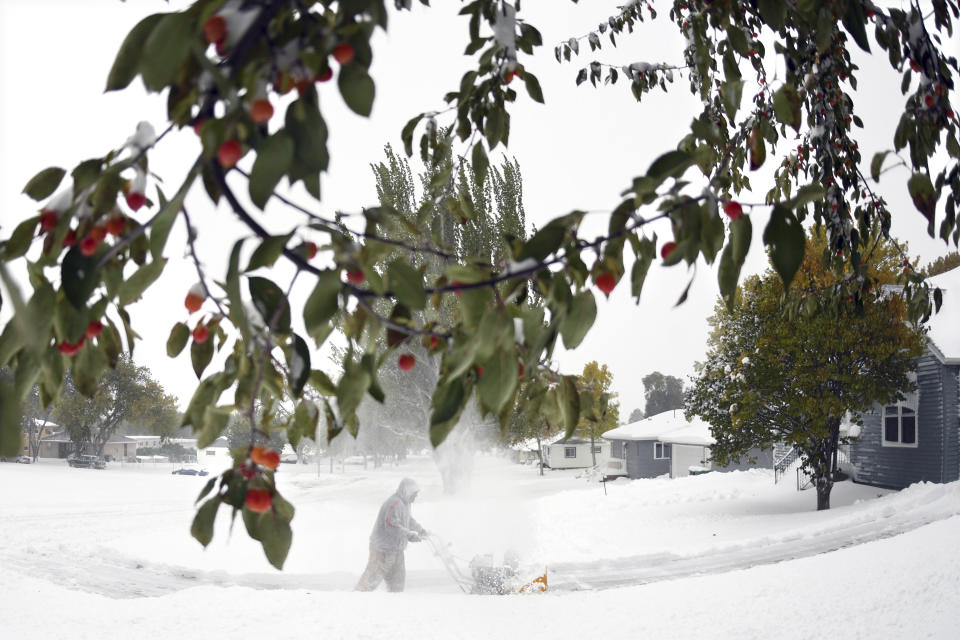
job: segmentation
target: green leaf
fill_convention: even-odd
[[[184,200],[189,190],[200,171],[199,164],[194,166],[173,198],[162,205],[153,222],[150,226],[151,230],[150,237],[150,249],[152,257],[155,261],[161,257],[172,226],[183,205]]]
[[[190,17],[184,13],[175,12],[161,15],[144,42],[139,65],[144,84],[150,92],[159,92],[171,81],[189,53],[192,39],[196,36],[192,28]]]
[[[889,150],[875,153],[871,162],[871,176],[875,183],[879,181],[883,163],[886,157],[890,152]]]
[[[404,261],[397,259],[390,263],[387,268],[388,284],[390,289],[400,303],[412,309],[421,310],[425,308],[427,297],[423,284],[423,278],[420,273]]]
[[[725,81],[721,86],[722,100],[727,115],[730,120],[734,119],[741,103],[744,81],[740,80]]]
[[[749,216],[744,215],[735,220],[730,223],[730,240],[729,245],[731,249],[731,256],[736,263],[738,267],[742,266],[749,250],[752,239],[752,223]]]
[[[434,393],[432,401],[432,409],[430,427],[430,440],[433,447],[438,447],[445,439],[457,422],[465,404],[466,396],[463,380],[459,378],[455,378],[437,387]]]
[[[332,396],[336,394],[336,386],[324,371],[317,369],[313,369],[310,373],[309,378],[309,382],[313,388],[323,395]]]
[[[285,127],[295,144],[295,158],[305,171],[313,173],[326,170],[329,162],[329,157],[326,145],[328,134],[326,125],[315,102],[311,102],[305,98],[301,98],[291,103],[287,110],[285,117]],[[291,175],[290,179],[291,185],[295,180]]]
[[[484,371],[477,381],[477,386],[481,400],[486,407],[495,414],[500,412],[506,403],[513,395],[518,382],[519,367],[516,355],[513,349],[500,349],[489,359],[484,361],[483,365]]]
[[[105,91],[112,91],[126,88],[136,75],[141,60],[141,56],[146,42],[154,29],[165,14],[153,14],[140,21],[128,34],[121,45],[108,76]]]
[[[202,376],[203,372],[209,364],[212,359],[214,352],[214,342],[213,335],[205,341],[201,343],[194,340],[191,345],[191,361],[193,369],[199,380]]]
[[[419,114],[407,122],[403,128],[401,134],[401,138],[403,142],[406,155],[409,157],[413,154],[412,142],[413,134],[417,125],[423,118],[425,114]]]
[[[574,296],[560,327],[561,334],[565,347],[572,350],[578,347],[594,323],[597,313],[597,307],[593,293],[589,290],[585,290]]]
[[[523,78],[528,95],[536,102],[543,104],[544,100],[542,90],[538,80],[534,74],[524,71]]]
[[[482,141],[478,141],[474,146],[472,153],[472,163],[477,175],[478,182],[482,183],[485,181],[489,165],[489,161]]]
[[[37,201],[47,198],[56,190],[66,173],[64,169],[57,167],[50,167],[41,171],[32,178],[26,185],[23,190],[28,196]]]
[[[636,246],[636,257],[631,272],[631,294],[635,299],[638,305],[645,280],[651,264],[655,256],[655,241],[648,238],[641,238]]]
[[[338,270],[323,270],[317,277],[317,284],[305,303],[303,311],[304,323],[308,334],[316,340],[320,335],[325,339],[329,332],[329,322],[339,308],[339,293],[343,285],[340,280]]]
[[[549,222],[524,244],[517,256],[517,262],[532,258],[537,261],[542,261],[549,255],[559,249],[569,229],[576,226],[582,214],[576,213],[553,219]]]
[[[259,534],[259,538],[266,556],[271,565],[278,569],[282,569],[292,543],[292,530],[288,519],[280,516],[276,504],[274,508],[259,515],[259,522],[257,530]],[[280,498],[279,494],[274,494],[274,503]]]
[[[786,19],[787,9],[787,4],[781,0],[759,0],[758,6],[761,17],[771,28],[777,31],[783,28]]]
[[[265,325],[271,327],[276,333],[289,333],[291,319],[289,302],[280,288],[270,280],[260,277],[251,277],[248,282],[249,290],[254,306],[261,315]]]
[[[61,281],[66,297],[75,308],[80,309],[84,308],[89,297],[96,287],[99,281],[95,258],[83,256],[78,247],[74,246],[67,252],[61,264]]]
[[[682,151],[675,150],[666,153],[657,158],[651,165],[647,171],[647,175],[661,181],[669,177],[679,178],[686,170],[696,162],[695,158],[692,154]]]
[[[166,347],[168,356],[172,358],[177,356],[184,348],[190,336],[190,329],[185,323],[179,322],[173,326],[169,335]]]
[[[219,496],[215,496],[206,502],[199,508],[191,525],[191,535],[201,543],[205,548],[212,540],[214,529],[214,522],[221,500]]]
[[[860,48],[870,54],[869,40],[867,36],[865,25],[868,20],[863,8],[863,3],[859,2],[848,2],[846,8],[846,12],[843,17],[842,22],[845,28]]]
[[[22,451],[23,444],[20,408],[20,400],[15,393],[13,384],[0,380],[0,456],[11,457],[19,455]]]
[[[288,171],[294,158],[295,144],[286,130],[280,130],[262,141],[257,149],[257,156],[251,171],[249,181],[249,191],[251,199],[258,208],[263,209],[281,179]]]
[[[801,207],[811,202],[819,201],[825,196],[826,192],[825,188],[820,183],[812,183],[799,188],[795,197],[788,203],[795,207]]]
[[[305,399],[297,403],[294,415],[294,419],[288,431],[288,439],[295,451],[301,438],[306,437],[312,440],[316,440],[316,433],[319,416],[319,410],[311,400]]]
[[[576,384],[577,376],[569,375],[563,377],[558,389],[559,393],[558,399],[560,412],[562,417],[565,438],[569,438],[574,432],[579,421],[580,415],[580,399]]]
[[[118,294],[118,303],[122,306],[126,306],[139,299],[145,290],[159,278],[165,266],[167,259],[163,258],[147,264],[140,268],[121,284]]]
[[[359,64],[353,63],[341,68],[338,78],[338,85],[341,93],[348,107],[356,113],[363,116],[370,116],[375,95],[375,85],[365,69]]]
[[[16,227],[8,240],[2,244],[4,259],[9,260],[21,257],[28,251],[32,243],[37,225],[41,216],[34,216],[22,222]]]
[[[258,268],[272,266],[282,253],[293,232],[280,236],[269,236],[265,238],[253,253],[248,264],[246,271],[252,271]]]
[[[749,140],[750,146],[750,170],[754,171],[758,169],[764,164],[766,157],[766,150],[763,136],[759,128],[755,128],[751,133]]]
[[[287,350],[287,361],[289,373],[289,383],[294,397],[300,397],[311,372],[311,361],[309,349],[305,341],[298,334],[293,334],[291,344]]]
[[[763,239],[764,243],[770,247],[770,258],[775,270],[780,276],[784,284],[785,290],[789,287],[803,259],[805,248],[805,236],[802,226],[795,216],[792,211],[781,205],[776,205],[772,212],[770,220],[764,232]]]
[[[928,175],[921,173],[914,173],[909,180],[907,185],[910,195],[917,210],[921,212],[928,221],[928,232],[932,237],[934,230],[934,223],[937,199],[937,194]]]
[[[777,118],[781,123],[788,125],[798,131],[801,124],[801,112],[802,100],[796,90],[792,85],[785,84],[774,94],[773,101],[774,111]]]

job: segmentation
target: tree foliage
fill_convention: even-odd
[[[960,265],[960,253],[955,251],[943,256],[941,256],[931,262],[923,268],[923,273],[925,277],[931,277],[951,270]]]
[[[949,104],[958,62],[947,48],[959,10],[956,0],[933,0],[926,14],[917,3],[883,10],[868,0],[805,0],[798,3],[681,1],[658,13],[648,0],[627,3],[595,29],[553,47],[558,63],[593,52],[667,23],[683,35],[682,62],[640,62],[615,66],[594,59],[576,73],[576,82],[625,84],[638,101],[683,79],[701,104],[686,135],[631,180],[610,212],[606,234],[589,241],[577,234],[585,212],[559,214],[527,239],[508,237],[499,256],[463,257],[450,247],[450,223],[469,225],[478,198],[469,181],[454,181],[465,157],[482,173],[491,152],[510,141],[512,104],[521,98],[544,102],[539,81],[526,65],[543,41],[516,1],[476,0],[465,4],[467,71],[439,105],[412,117],[400,133],[408,157],[417,149],[429,172],[428,201],[411,220],[386,205],[328,219],[276,189],[284,179],[320,200],[320,176],[329,166],[329,129],[314,83],[334,80],[347,107],[368,116],[375,98],[371,36],[388,25],[387,1],[198,0],[185,10],[148,15],[129,32],[107,76],[107,91],[123,90],[138,76],[149,91],[166,94],[168,125],[158,134],[144,123],[126,143],[101,150],[73,168],[43,168],[23,189],[41,209],[11,230],[2,243],[0,273],[14,315],[0,334],[0,366],[15,363],[20,378],[0,385],[0,455],[19,426],[19,401],[36,382],[45,406],[57,397],[67,369],[82,395],[93,396],[104,369],[115,367],[121,352],[132,353],[137,335],[127,311],[162,275],[172,225],[191,222],[183,203],[195,185],[239,220],[256,239],[236,238],[228,263],[209,275],[197,258],[198,279],[185,304],[202,319],[173,326],[166,344],[171,357],[188,350],[199,384],[182,419],[206,442],[220,434],[235,409],[254,421],[253,406],[287,396],[296,402],[291,420],[272,426],[285,429],[292,444],[314,431],[322,414],[329,432],[357,426],[356,412],[364,395],[382,401],[372,347],[382,336],[392,350],[419,341],[440,359],[430,418],[432,443],[442,442],[470,401],[505,425],[513,413],[519,365],[524,364],[532,401],[569,435],[579,422],[581,404],[575,378],[546,367],[559,338],[568,349],[579,345],[595,319],[594,284],[605,293],[625,279],[638,301],[648,269],[658,254],[664,266],[719,260],[719,289],[731,307],[752,232],[753,213],[770,211],[762,236],[777,273],[789,286],[804,257],[803,222],[822,224],[847,280],[834,294],[866,296],[872,283],[859,264],[870,261],[870,238],[888,233],[891,212],[873,189],[893,157],[929,232],[957,244],[960,178],[956,115]],[[200,507],[193,534],[206,545],[218,506],[225,502],[244,511],[247,527],[278,567],[289,549],[292,507],[282,499],[269,472],[248,479],[226,471],[217,494]],[[862,125],[851,94],[859,79],[851,48],[883,52],[907,98],[888,151],[875,156],[866,172],[855,133]],[[172,128],[195,127],[203,150],[184,164],[185,178],[176,189],[148,189],[150,152]],[[349,348],[336,381],[311,366],[310,352],[341,326]],[[259,213],[269,200],[302,214],[302,223],[285,235],[269,235]],[[931,310],[919,273],[901,274],[909,316],[920,319]],[[273,506],[256,516],[242,505],[249,487],[268,492]],[[31,294],[22,296],[5,263],[25,259]],[[300,277],[314,288],[302,308],[292,309],[286,294]],[[769,155],[778,155],[773,183],[751,185],[751,173],[765,164]],[[270,269],[279,259],[298,268],[293,280],[281,283]],[[432,321],[413,312],[454,304],[452,318]],[[672,232],[665,243],[648,233],[650,224],[668,220]],[[742,204],[736,198],[746,189],[765,194],[762,203]],[[321,400],[302,396],[308,379],[326,394]],[[253,207],[244,206],[234,189],[245,182]],[[279,96],[292,94],[283,113],[270,114]],[[442,270],[423,269],[427,255],[442,259]],[[445,211],[441,232],[431,225],[439,206]],[[199,323],[212,339],[189,340]],[[235,165],[247,153],[254,159],[248,172]],[[777,144],[797,145],[797,153],[779,155]],[[526,304],[532,291],[543,297],[543,307]],[[411,0],[394,0],[396,9],[410,9]],[[196,257],[191,233],[186,249]]]
[[[682,380],[676,377],[662,374],[657,370],[642,378],[645,400],[645,415],[650,416],[655,415],[664,411],[684,408],[683,386]]]
[[[176,401],[152,377],[149,370],[132,362],[128,357],[121,357],[115,368],[105,370],[97,383],[93,397],[87,397],[78,391],[71,377],[67,376],[61,395],[54,403],[52,415],[55,421],[63,427],[70,436],[77,454],[90,446],[97,455],[101,455],[105,444],[124,424],[129,425],[131,432],[170,435],[176,428],[179,418]]]
[[[828,268],[835,255],[822,233],[814,233],[807,243],[805,256],[792,290],[786,294],[781,281],[772,271],[746,279],[732,311],[719,304],[711,321],[713,327],[707,359],[698,366],[699,375],[688,394],[688,411],[710,422],[715,442],[710,455],[721,464],[745,455],[752,447],[769,448],[782,441],[796,448],[817,486],[818,509],[829,508],[829,497],[836,465],[836,449],[844,442],[839,429],[845,416],[862,425],[861,414],[875,409],[875,405],[891,403],[915,387],[908,376],[924,345],[921,329],[907,321],[903,298],[873,289],[840,299],[831,292],[845,286],[843,277]],[[902,265],[881,262],[870,266],[880,280],[895,278]],[[803,297],[802,313],[783,312],[783,296]]]

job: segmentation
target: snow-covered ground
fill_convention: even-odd
[[[831,511],[816,513],[813,493],[774,483],[769,471],[715,473],[681,479],[619,480],[603,486],[565,470],[539,477],[533,468],[486,456],[478,459],[471,488],[460,496],[446,497],[429,457],[375,470],[350,466],[331,475],[326,468],[282,465],[277,482],[296,507],[293,547],[283,573],[273,570],[239,524],[231,537],[228,515],[222,509],[213,543],[206,551],[188,535],[194,500],[207,478],[171,475],[169,465],[114,465],[103,471],[68,468],[62,460],[30,465],[0,465],[0,638],[225,638],[269,636],[283,638],[605,638],[812,638],[826,635],[847,638],[956,638],[960,618],[960,485],[918,485],[897,493],[845,482],[834,487]],[[413,514],[428,529],[446,539],[464,567],[474,554],[516,551],[531,571],[548,568],[549,592],[541,595],[485,596],[462,594],[425,543],[410,545],[406,593],[353,593],[352,588],[367,559],[367,539],[377,507],[406,474],[424,487]]]

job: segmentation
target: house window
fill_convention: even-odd
[[[669,459],[671,454],[671,445],[659,442],[655,442],[654,445],[654,459]]]
[[[576,447],[564,447],[564,458],[577,458],[577,452]]]
[[[882,445],[886,447],[917,447],[918,435],[917,406],[917,392],[907,394],[903,401],[883,407],[882,416]]]
[[[594,446],[593,449],[593,453],[597,453],[597,454],[601,453],[601,446]]]
[[[205,455],[210,456],[214,456],[216,455],[216,451],[212,450],[207,450],[205,453]]]

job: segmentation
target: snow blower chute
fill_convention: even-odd
[[[425,537],[435,554],[441,561],[450,576],[463,592],[474,594],[494,594],[541,593],[547,591],[547,571],[529,570],[520,566],[519,559],[515,553],[510,552],[504,553],[503,563],[496,563],[492,554],[479,554],[468,562],[469,574],[460,566],[461,560],[450,551],[450,546],[433,533]]]

